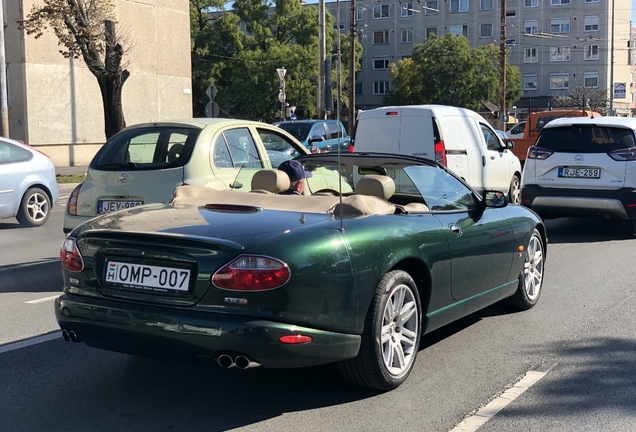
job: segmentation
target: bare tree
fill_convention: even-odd
[[[119,38],[116,31],[115,6],[111,0],[43,0],[42,6],[34,5],[24,21],[18,21],[19,26],[37,39],[50,27],[58,39],[58,43],[66,49],[59,51],[65,57],[82,58],[90,71],[97,79],[101,93],[104,112],[105,134],[107,139],[126,126],[122,105],[122,88],[130,73],[121,62],[125,52],[121,36]]]
[[[559,94],[553,97],[554,104],[560,107],[596,111],[601,111],[604,115],[607,110],[608,96],[608,89],[589,88],[578,84],[570,87],[568,91]]]

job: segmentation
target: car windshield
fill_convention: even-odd
[[[161,126],[159,127],[147,127],[130,129],[116,135],[101,148],[92,160],[90,167],[97,170],[116,170],[125,169],[130,171],[139,170],[150,170],[181,167],[187,163],[192,153],[195,141],[201,131],[197,128]]]
[[[279,127],[289,133],[293,136],[300,141],[303,141],[307,139],[309,132],[311,128],[311,124],[290,122],[288,123],[281,123],[275,124]]]
[[[635,146],[634,132],[628,128],[611,127],[591,125],[575,125],[569,126],[550,128],[546,128],[539,137],[537,141],[536,146],[557,152],[570,153],[605,153]]]
[[[359,181],[365,176],[371,175],[391,177],[395,186],[395,192],[389,197],[389,201],[395,204],[419,203],[426,204],[432,211],[465,210],[472,208],[475,202],[471,190],[453,176],[443,169],[435,165],[419,164],[391,159],[384,162],[380,159],[374,159],[372,164],[368,164],[373,160],[368,158],[357,164],[355,159],[344,158],[344,162],[339,163],[332,161],[317,163],[311,160],[304,161],[305,169],[312,173],[312,177],[307,179],[307,187],[312,194],[327,190],[340,191],[345,195],[353,194]]]

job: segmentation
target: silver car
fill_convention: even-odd
[[[15,217],[22,226],[29,227],[35,227],[43,225],[48,219],[53,205],[59,198],[59,189],[56,179],[55,167],[51,159],[45,154],[23,143],[10,139],[0,138],[0,219]]]
[[[244,120],[196,118],[182,121],[148,123],[128,127],[111,138],[98,152],[89,165],[85,181],[70,194],[64,220],[64,232],[69,232],[78,225],[99,215],[145,204],[169,202],[175,187],[185,184],[241,191],[250,191],[250,174],[265,168],[276,168],[284,161],[302,154],[309,154],[309,150],[287,132],[268,124]]]

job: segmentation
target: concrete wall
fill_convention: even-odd
[[[57,39],[50,30],[38,39],[24,34],[16,28],[7,28],[7,50],[10,74],[11,109],[10,116],[11,136],[25,141],[48,154],[58,166],[86,165],[105,140],[102,101],[98,83],[81,59],[66,59],[61,55]],[[124,57],[125,66],[131,73],[123,88],[123,109],[127,125],[171,118],[192,117],[190,51],[189,0],[115,0],[118,34],[128,50]],[[34,4],[40,5],[42,0],[20,0],[11,3],[7,15],[12,22],[27,15]]]

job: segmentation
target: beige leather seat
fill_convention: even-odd
[[[376,175],[365,175],[357,182],[355,189],[355,194],[373,196],[388,200],[395,193],[395,185],[393,180],[390,176]]]
[[[290,188],[290,180],[288,175],[283,171],[272,169],[258,170],[251,179],[251,192],[264,193],[278,193],[286,191]]]

